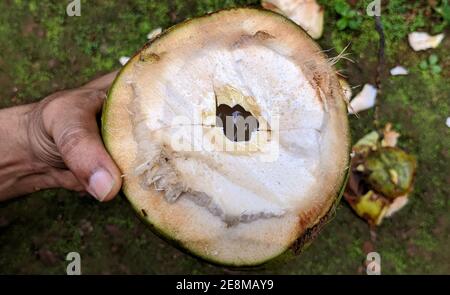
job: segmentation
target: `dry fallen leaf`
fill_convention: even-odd
[[[395,147],[397,144],[398,136],[399,138],[400,134],[394,130],[392,130],[392,125],[391,123],[387,123],[383,131],[383,140],[381,141],[381,145],[385,147]]]
[[[386,212],[385,213],[384,217],[390,217],[395,213],[401,210],[408,202],[408,195],[403,195],[405,196],[400,196],[394,199],[390,205],[388,207]]]
[[[352,89],[346,80],[342,78],[340,78],[338,79],[341,87],[346,98],[347,102],[349,102],[352,96]]]
[[[371,108],[375,105],[377,93],[377,89],[372,85],[368,84],[365,84],[362,91],[355,96],[351,101],[348,110],[350,114],[354,114],[364,110],[370,109]]]
[[[314,0],[262,0],[261,5],[266,9],[271,10],[284,15],[302,27],[311,37],[315,39],[319,39],[322,35],[323,31],[324,17],[324,9]]]
[[[444,34],[443,33],[433,36],[429,35],[428,33],[422,32],[413,32],[408,35],[408,38],[410,46],[416,51],[426,50],[432,48],[436,48],[441,43],[444,38]]]

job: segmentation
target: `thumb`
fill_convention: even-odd
[[[105,149],[102,142],[96,120],[96,115],[101,109],[105,95],[102,91],[84,89],[75,92],[68,97],[60,100],[55,100],[52,107],[47,108],[47,114],[43,115],[48,118],[53,118],[49,123],[52,136],[59,152],[65,164],[71,171],[88,192],[100,201],[107,201],[112,199],[118,192],[121,186],[121,173]]]
[[[98,134],[93,132],[88,129],[83,127],[70,129],[60,137],[59,144],[62,156],[67,166],[90,194],[100,201],[108,201],[116,196],[120,189],[122,180],[121,179],[119,170],[105,150]]]

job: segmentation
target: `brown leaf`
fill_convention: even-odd
[[[381,143],[383,147],[396,147],[399,136],[400,138],[400,133],[399,133],[392,129],[392,125],[391,123],[387,123],[383,131],[383,139]]]

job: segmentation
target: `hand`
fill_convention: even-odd
[[[10,154],[5,161],[0,160],[0,200],[47,188],[60,187],[76,191],[86,191],[100,201],[107,201],[113,198],[121,188],[121,173],[103,146],[96,120],[96,115],[101,111],[107,90],[115,77],[116,73],[111,73],[76,89],[55,93],[38,103],[4,110],[0,110],[0,125],[4,121],[7,126],[1,127],[0,134],[2,139],[0,143],[0,152],[9,150]],[[12,122],[4,117],[14,117]],[[9,143],[3,142],[4,135]]]

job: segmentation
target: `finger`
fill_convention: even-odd
[[[79,192],[83,190],[84,188],[75,176],[71,172],[67,170],[56,169],[52,169],[43,174],[38,174],[30,175],[25,178],[22,178],[17,181],[12,189],[8,191],[7,195],[2,196],[2,200],[6,200],[18,196],[31,193],[45,189],[56,188],[62,187],[70,190]]]
[[[60,98],[48,101],[42,109],[42,113],[38,115],[42,117],[44,127],[47,134],[54,134],[61,127],[66,126],[60,122],[67,123],[75,122],[72,120],[80,120],[80,118],[90,121],[90,117],[95,117],[101,110],[106,97],[106,92],[99,90],[95,90],[82,88],[63,94]]]
[[[93,89],[102,90],[106,91],[111,85],[117,75],[118,71],[115,71],[100,77],[84,85],[82,88],[88,88]]]
[[[66,126],[56,135],[55,140],[66,166],[70,169],[88,192],[100,201],[107,201],[113,198],[119,192],[121,185],[121,181],[120,172],[113,161],[105,150],[98,132],[98,127],[94,124],[71,124]]]
[[[100,201],[107,201],[113,198],[119,192],[121,185],[121,173],[105,149],[101,139],[95,117],[95,115],[100,109],[104,99],[104,93],[97,91],[86,93],[82,91],[77,94],[82,97],[72,97],[55,101],[46,111],[43,116],[54,118],[50,128],[50,132],[61,155],[66,165],[89,193]]]

